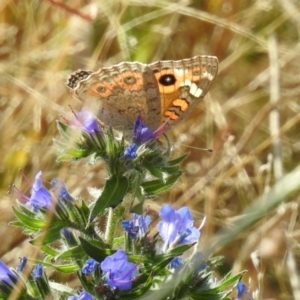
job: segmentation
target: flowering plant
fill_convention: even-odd
[[[152,217],[142,208],[146,199],[155,197],[172,186],[181,175],[179,164],[185,159],[186,155],[170,160],[170,150],[164,148],[156,137],[163,132],[162,128],[153,133],[138,116],[134,128],[132,143],[126,144],[125,139],[117,140],[112,129],[101,129],[91,113],[84,109],[75,115],[75,119],[66,123],[58,122],[58,128],[63,140],[56,140],[59,160],[77,160],[89,156],[96,162],[101,159],[105,162],[109,178],[102,189],[93,193],[93,201],[89,204],[83,199],[75,199],[69,192],[61,179],[55,178],[51,180],[51,190],[46,189],[41,180],[42,172],[36,174],[30,197],[20,194],[18,207],[13,209],[17,219],[11,225],[21,227],[25,234],[32,236],[31,244],[38,246],[44,254],[44,260],[22,258],[16,270],[11,270],[0,260],[0,299],[7,299],[11,293],[17,293],[18,299],[44,299],[48,297],[55,299],[149,299],[153,297],[157,299],[228,299],[233,287],[237,285],[243,272],[233,276],[229,274],[219,281],[214,277],[213,268],[219,263],[220,257],[208,258],[198,251],[196,246],[201,235],[201,227],[195,227],[193,218],[187,206],[176,210],[169,204],[164,205],[158,213],[161,219],[157,225],[157,234],[151,235],[149,227]],[[65,274],[76,274],[80,284],[80,288],[72,288],[65,284],[48,280],[46,268]],[[129,219],[125,219],[125,201],[129,201],[132,215]],[[106,226],[103,233],[97,222],[101,216],[106,216]],[[23,271],[27,262],[36,265],[27,277]],[[80,130],[80,137],[73,143],[70,132]],[[238,298],[244,297],[246,288],[240,284]],[[123,228],[123,234],[118,234],[118,228]]]

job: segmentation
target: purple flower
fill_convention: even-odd
[[[72,121],[70,123],[71,126],[77,128],[82,129],[80,130],[84,131],[89,134],[93,134],[96,131],[100,132],[101,131],[95,118],[92,113],[83,107],[81,111],[79,113],[75,113],[75,119]]]
[[[32,186],[30,199],[29,200],[26,205],[32,205],[35,212],[40,207],[44,208],[48,208],[50,207],[52,203],[51,199],[51,195],[50,193],[43,185],[40,178],[43,172],[39,171],[35,177],[35,180]]]
[[[138,144],[142,144],[156,137],[150,128],[148,128],[143,122],[142,124],[141,118],[142,117],[138,116],[135,123],[134,130],[134,142]]]
[[[51,184],[53,187],[53,191],[57,198],[61,200],[64,200],[73,201],[74,199],[69,193],[63,181],[59,178],[55,178],[51,180]]]
[[[19,260],[20,258],[20,262],[16,268],[16,269],[18,272],[22,272],[27,262],[27,257],[20,257]]]
[[[11,278],[15,278],[17,281],[17,277],[0,259],[0,282],[5,282],[5,283],[10,285],[14,285],[14,283]]]
[[[124,158],[125,159],[133,159],[137,157],[137,153],[136,152],[138,147],[137,144],[133,143],[129,145],[124,151],[123,159]]]
[[[193,227],[193,219],[189,210],[188,207],[183,207],[177,210],[177,211],[171,207],[171,205],[167,204],[162,207],[159,214],[162,220],[158,223],[157,227],[160,235],[165,243],[165,250],[171,246],[172,248],[177,245],[184,244],[188,244],[196,242],[200,236],[200,232],[197,228]]]
[[[176,269],[180,268],[183,264],[183,259],[179,257],[174,257],[170,263],[169,265],[170,269]]]
[[[41,264],[37,264],[33,270],[32,272],[32,276],[36,279],[41,278],[43,273],[43,268]]]
[[[86,275],[88,275],[92,274],[95,270],[98,263],[93,259],[88,259],[82,269],[82,273]]]
[[[122,225],[123,229],[127,232],[132,239],[135,239],[138,234],[140,238],[141,238],[145,236],[147,232],[149,225],[151,221],[151,217],[142,215],[133,214],[133,215],[130,220],[128,220],[122,221]]]
[[[70,296],[66,299],[69,300],[93,300],[93,297],[88,292],[84,291],[82,291],[78,297],[76,296]]]
[[[106,273],[106,281],[111,288],[117,288],[121,290],[126,290],[130,289],[132,285],[132,281],[137,271],[137,266],[134,264],[128,261],[126,254],[123,250],[118,250],[116,253],[110,256],[106,257],[104,261],[101,263],[101,267],[102,271]]]

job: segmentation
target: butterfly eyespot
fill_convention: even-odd
[[[172,74],[164,74],[166,75],[162,75],[159,79],[159,83],[163,85],[164,86],[168,86],[173,85],[176,81],[176,79],[174,75]]]
[[[132,85],[136,83],[136,78],[132,76],[128,76],[124,78],[125,83],[128,85]]]
[[[106,92],[106,88],[103,86],[98,86],[96,89],[96,90],[98,93],[102,93]]]

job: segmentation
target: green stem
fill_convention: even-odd
[[[113,246],[113,244],[115,235],[116,227],[124,213],[124,207],[123,207],[120,205],[114,209],[112,208],[108,208],[108,215],[106,227],[105,236],[105,240],[112,248]]]
[[[112,208],[108,208],[108,216],[107,220],[105,236],[105,240],[109,245],[113,246],[114,235],[116,226],[116,216]]]

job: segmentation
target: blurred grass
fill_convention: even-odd
[[[87,186],[101,186],[106,176],[101,166],[86,166],[86,163],[55,164],[52,140],[57,134],[55,121],[69,111],[68,104],[78,110],[82,104],[70,96],[64,83],[68,75],[79,68],[92,70],[126,60],[148,62],[164,59],[180,59],[202,54],[219,56],[220,70],[208,96],[188,118],[170,132],[169,137],[173,143],[175,156],[189,151],[190,155],[183,167],[185,174],[175,187],[155,201],[149,203],[150,209],[157,210],[163,202],[173,203],[176,208],[186,204],[192,209],[198,226],[205,215],[207,220],[203,230],[200,247],[208,248],[211,242],[210,238],[220,229],[229,233],[241,227],[215,254],[222,254],[225,258],[221,274],[233,268],[235,272],[245,268],[249,270],[244,280],[250,279],[253,289],[259,288],[261,299],[297,299],[299,289],[292,279],[297,283],[299,254],[298,246],[299,228],[297,182],[300,182],[299,172],[291,173],[299,164],[300,141],[299,72],[299,49],[300,2],[291,0],[229,1],[139,1],[53,1],[21,1],[3,0],[0,4],[0,116],[1,136],[0,176],[1,200],[0,234],[6,239],[0,246],[0,256],[10,264],[16,264],[18,255],[30,255],[32,250],[19,232],[6,225],[13,217],[11,207],[14,197],[6,195],[8,185],[14,182],[21,189],[28,192],[28,187],[17,170],[21,167],[30,179],[39,170],[43,170],[43,178],[47,180],[59,176],[65,179],[68,187],[74,196],[85,195]],[[272,194],[268,193],[280,178],[293,181],[293,190],[276,189],[277,201],[268,211],[264,210]],[[254,222],[247,222],[251,217],[247,209],[256,199],[257,217]],[[282,174],[278,177],[274,168],[274,160],[281,165]],[[277,115],[275,124],[270,125],[270,117],[274,111]],[[275,102],[271,102],[272,89],[278,90]],[[202,151],[198,147],[213,148],[213,154]],[[260,257],[259,263],[255,268],[251,257]],[[276,61],[270,59],[275,52],[279,56]],[[280,79],[273,78],[277,69]]]

